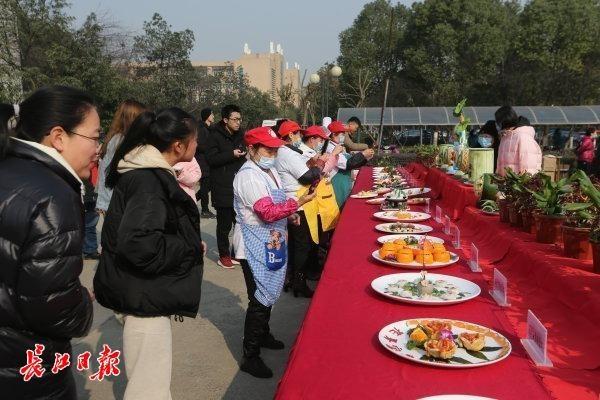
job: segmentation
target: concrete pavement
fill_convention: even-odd
[[[295,298],[289,293],[284,293],[273,309],[270,331],[287,345],[285,350],[263,350],[263,359],[274,371],[274,378],[266,380],[254,378],[247,374],[239,371],[238,363],[241,357],[243,328],[247,299],[245,285],[241,268],[226,270],[216,266],[217,255],[215,234],[216,221],[203,219],[201,224],[202,238],[207,242],[209,250],[204,263],[204,276],[199,316],[195,319],[185,318],[184,323],[172,319],[173,341],[173,365],[171,391],[173,400],[226,399],[260,400],[273,398],[278,383],[284,371],[290,348],[294,342],[310,300]],[[122,350],[122,327],[112,312],[95,303],[93,328],[87,337],[73,340],[73,357],[87,350],[92,353],[92,372],[73,371],[77,384],[79,400],[121,399],[126,386],[125,368],[121,359],[121,376],[110,377],[101,382],[86,379],[98,368],[96,360],[104,343],[115,349]],[[82,278],[83,284],[91,289],[96,262],[86,261]]]

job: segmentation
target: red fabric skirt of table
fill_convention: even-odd
[[[467,394],[491,397],[496,399],[597,398],[600,382],[598,368],[600,358],[597,323],[600,315],[596,276],[583,269],[574,268],[548,249],[542,250],[536,243],[510,241],[511,230],[470,208],[464,209],[464,217],[458,224],[462,231],[462,249],[453,250],[462,258],[459,263],[434,271],[471,280],[482,288],[482,294],[472,301],[452,306],[431,307],[410,305],[389,300],[380,296],[371,289],[370,282],[379,276],[406,271],[376,263],[370,253],[377,248],[376,237],[384,235],[373,230],[377,222],[372,215],[379,209],[359,199],[349,199],[335,233],[325,269],[298,336],[276,395],[280,399],[413,399],[440,394]],[[399,358],[385,350],[378,341],[377,334],[382,327],[395,321],[422,317],[452,318],[477,323],[498,331],[509,339],[513,347],[511,355],[504,361],[485,367],[455,370],[425,366]],[[550,332],[549,353],[555,367],[551,369],[535,368],[520,343],[519,338],[525,336],[525,311],[531,308],[548,327]],[[499,307],[487,293],[492,267],[500,268],[509,280],[510,309]],[[476,241],[479,246],[483,273],[472,273],[466,264],[470,241]],[[364,168],[358,176],[354,192],[369,189],[372,182],[370,169]],[[430,221],[435,230],[432,235],[451,240],[440,231],[440,225]]]

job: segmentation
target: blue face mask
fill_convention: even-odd
[[[318,142],[314,150],[316,151],[314,152],[321,153],[322,150],[324,145],[324,142]]]
[[[269,169],[273,167],[275,163],[275,157],[267,157],[261,156],[260,160],[256,163],[260,168],[265,170]]]
[[[294,148],[299,148],[302,142],[300,139],[295,141],[294,141],[291,143]]]
[[[487,136],[479,136],[478,138],[478,142],[482,148],[487,148],[491,147],[493,143],[493,139],[491,137]]]

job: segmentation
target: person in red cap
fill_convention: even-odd
[[[338,159],[337,168],[332,171],[332,182],[338,204],[341,209],[349,195],[352,187],[352,182],[350,174],[351,170],[359,168],[367,163],[374,155],[373,149],[368,149],[351,154],[344,151]],[[333,152],[337,146],[344,146],[345,134],[349,130],[346,125],[339,121],[334,121],[327,127],[331,134],[327,150],[328,153]]]
[[[244,327],[243,358],[240,366],[241,370],[259,378],[269,378],[273,376],[271,369],[266,366],[260,355],[260,347],[275,349],[283,349],[285,344],[275,339],[270,332],[269,323],[271,308],[279,297],[284,284],[287,264],[287,222],[299,224],[299,218],[296,213],[301,206],[314,198],[315,194],[306,193],[296,200],[286,196],[280,176],[274,166],[278,150],[285,142],[278,138],[270,127],[259,127],[246,132],[244,139],[248,147],[249,157],[236,175],[233,182],[236,223],[234,230],[233,242],[236,258],[240,260],[246,284],[249,301]]]
[[[311,149],[311,153],[305,155],[301,149],[303,133],[307,133],[295,121],[287,120],[279,126],[278,134],[287,144],[280,148],[276,159],[275,166],[281,178],[287,197],[296,199],[301,189],[319,181],[324,171],[326,162],[332,157],[328,154],[318,154]],[[290,224],[288,228],[289,232],[289,250],[288,275],[284,288],[286,292],[291,286],[294,297],[300,296],[309,298],[313,296],[313,290],[309,288],[306,282],[306,268],[317,269],[307,264],[314,264],[318,262],[316,245],[312,239],[304,210],[300,209],[298,213],[300,220],[299,225]],[[335,159],[334,163],[330,163],[329,170],[334,167]],[[323,131],[317,127],[323,137]]]

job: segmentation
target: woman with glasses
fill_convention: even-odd
[[[100,120],[93,101],[86,93],[67,87],[50,87],[37,90],[20,105],[0,104],[0,265],[2,269],[0,276],[0,338],[0,387],[4,396],[16,399],[77,399],[75,384],[69,367],[55,373],[51,372],[55,359],[55,353],[71,354],[70,338],[86,335],[92,323],[92,297],[78,280],[82,270],[83,212],[83,180],[88,178],[97,153],[100,130]],[[30,371],[23,367],[37,357],[41,359],[41,366],[45,371],[39,376],[29,376]]]

